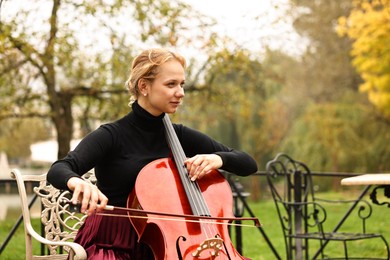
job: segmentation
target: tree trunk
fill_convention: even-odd
[[[65,157],[70,150],[70,143],[72,139],[73,131],[73,121],[71,105],[72,101],[72,96],[64,96],[57,101],[62,102],[53,107],[58,111],[53,111],[52,116],[52,120],[54,123],[57,135],[58,149],[58,153],[57,155],[58,159]]]

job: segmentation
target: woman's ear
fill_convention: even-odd
[[[141,95],[146,96],[147,94],[148,83],[150,83],[145,79],[141,78],[138,82],[138,88]]]

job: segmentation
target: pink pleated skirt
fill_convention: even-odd
[[[75,241],[85,248],[89,259],[98,260],[96,259],[113,260],[154,260],[153,254],[148,246],[137,242],[137,234],[127,217],[110,216],[97,214],[93,214],[88,217],[80,228],[76,236]],[[101,213],[110,214],[121,214],[121,212],[111,211],[104,211]]]

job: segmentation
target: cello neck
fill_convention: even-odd
[[[184,166],[184,162],[187,158],[178,138],[172,124],[168,115],[169,114],[165,114],[164,118],[163,116],[163,121],[165,129],[166,137],[169,146],[170,146],[173,157],[178,168],[178,169],[183,167]],[[181,167],[178,166],[181,165]]]
[[[193,215],[204,216],[211,216],[210,212],[201,192],[198,183],[195,181],[191,181],[188,173],[184,163],[187,158],[178,138],[168,115],[169,114],[164,114],[163,121],[165,129],[166,137],[169,146],[170,146],[174,161],[183,186],[189,203],[192,211]]]

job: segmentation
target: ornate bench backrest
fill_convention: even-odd
[[[74,239],[78,230],[83,223],[87,215],[78,212],[72,209],[71,200],[72,194],[66,190],[59,190],[55,188],[45,180],[41,180],[38,187],[34,187],[34,192],[41,200],[42,207],[41,212],[41,222],[44,228],[45,238],[54,241],[68,241],[72,242]],[[82,178],[94,184],[96,183],[93,173],[87,173]],[[57,246],[48,246],[51,254],[53,254],[58,250]]]
[[[46,245],[49,255],[56,255],[69,254],[72,247],[72,252],[77,255],[79,248],[84,258],[85,253],[81,246],[74,243],[72,243],[78,230],[83,223],[87,215],[74,211],[72,205],[70,204],[71,194],[69,191],[58,190],[46,181],[46,174],[38,175],[22,175],[19,170],[15,169],[11,172],[11,176],[16,179],[21,200],[26,238],[26,259],[32,259],[33,252],[32,245],[32,238],[33,238]],[[39,200],[41,207],[40,217],[42,226],[42,235],[35,231],[31,224],[31,216],[27,197],[26,186],[27,182],[33,184],[33,191]],[[82,178],[95,185],[96,181],[94,173],[86,173]]]

